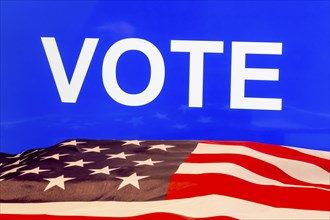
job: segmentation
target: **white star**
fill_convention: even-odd
[[[19,165],[22,160],[18,160],[13,163],[8,164],[2,167],[6,167],[14,165]]]
[[[59,159],[59,157],[68,155],[70,154],[60,154],[58,153],[56,154],[44,157],[41,158],[41,160],[52,159],[60,160]]]
[[[78,142],[75,140],[71,140],[73,141],[69,141],[61,143],[60,146],[64,146],[71,145],[77,146],[77,144],[87,143],[85,142],[79,142],[78,140]]]
[[[136,175],[138,174],[134,173],[128,177],[115,177],[123,180],[120,185],[119,184],[118,190],[130,184],[131,185],[132,185],[138,189],[140,189],[138,180],[143,179],[148,177],[150,176],[138,176]]]
[[[98,145],[97,147],[91,148],[81,148],[85,151],[83,153],[91,152],[95,152],[100,153],[101,150],[106,150],[110,148],[100,148]]]
[[[140,143],[143,141],[134,140],[130,141],[126,140],[124,144],[122,144],[122,146],[132,144],[132,145],[136,145],[140,146]]]
[[[168,148],[172,148],[176,146],[167,145],[161,144],[159,145],[151,145],[151,147],[147,150],[152,150],[157,149],[165,151],[167,151]]]
[[[164,161],[152,161],[151,157],[150,159],[148,159],[144,161],[132,161],[138,164],[134,165],[136,166],[147,165],[152,166],[157,163],[160,163]]]
[[[23,153],[20,153],[14,156],[8,156],[5,158],[11,159],[21,157],[19,156]]]
[[[27,165],[21,165],[23,166],[16,167],[1,173],[0,177],[10,173],[14,173],[19,169]]]
[[[24,170],[20,172],[22,172],[20,175],[20,176],[23,175],[30,173],[37,174],[41,173],[39,172],[51,171],[47,169],[44,170],[39,168],[41,167],[36,167],[36,168],[28,170]]]
[[[69,162],[64,162],[69,165],[64,166],[66,167],[70,167],[75,166],[84,167],[84,164],[89,164],[94,162],[84,162],[82,158],[81,160]]]
[[[51,188],[55,186],[57,186],[63,189],[63,190],[65,189],[64,182],[67,181],[74,179],[75,178],[64,178],[64,175],[60,176],[59,176],[55,178],[45,178],[43,179],[49,181],[49,182],[45,189],[43,190],[46,191]]]
[[[109,155],[108,159],[120,158],[121,159],[126,159],[127,156],[132,156],[135,154],[125,154],[123,151],[122,153],[116,154],[107,154],[108,157]]]
[[[110,173],[111,171],[119,169],[120,168],[110,168],[110,170],[108,166],[105,167],[100,169],[89,169],[89,170],[94,172],[89,175],[100,174],[105,174],[110,175]]]

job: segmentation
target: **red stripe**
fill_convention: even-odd
[[[242,145],[255,150],[261,152],[271,155],[283,158],[290,159],[307,162],[310,163],[314,164],[324,169],[329,172],[330,172],[330,160],[324,159],[326,158],[321,158],[311,155],[286,147],[276,145],[260,143],[253,142],[233,141],[202,141],[201,143],[213,144],[232,145]]]
[[[309,188],[304,188],[284,187],[264,185],[255,184],[229,175],[221,174],[174,174],[171,179],[166,199],[176,199],[215,194],[223,195],[242,199],[275,207],[292,208],[300,209],[321,210],[330,211],[330,192],[324,190]]]
[[[63,216],[41,215],[27,215],[5,214],[0,214],[0,219],[3,220],[18,220],[22,219],[27,220],[58,220],[62,219],[75,220],[192,220],[196,219],[201,220],[237,220],[237,219],[225,216],[218,216],[206,218],[194,218],[177,215],[168,213],[151,213],[153,214],[149,214],[131,217],[100,217],[78,216]]]
[[[326,188],[330,189],[330,185],[320,184],[313,184],[304,182],[296,179],[287,174],[279,168],[271,164],[259,159],[244,155],[232,154],[191,154],[185,161],[185,163],[231,163],[239,165],[253,172],[262,176],[276,180],[286,184],[302,185],[307,186],[313,186]]]

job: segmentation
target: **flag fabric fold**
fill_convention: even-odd
[[[291,147],[251,142],[235,141],[186,141],[90,140],[68,140],[47,148],[29,150],[16,155],[0,153],[0,217],[4,219],[13,219],[30,217],[36,219],[84,218],[91,219],[97,218],[114,219],[330,219],[330,153],[325,151],[308,150]]]

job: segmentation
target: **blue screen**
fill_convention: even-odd
[[[330,150],[329,26],[329,1],[120,1],[1,1],[1,91],[1,151],[13,153],[36,147],[45,147],[67,139],[83,138],[98,139],[184,140],[236,140],[253,141],[315,149]],[[160,52],[164,65],[164,78],[160,93],[147,103],[135,106],[125,105],[109,94],[105,87],[103,66],[110,65],[105,58],[112,46],[124,39],[139,39],[150,43]],[[281,99],[281,110],[231,108],[234,57],[234,42],[260,42],[281,45],[281,54],[267,53],[246,53],[244,68],[278,69],[278,80],[245,80],[244,97],[251,97]],[[42,38],[55,39],[67,79],[70,83],[86,38],[98,40],[75,103],[63,102],[50,65],[50,59],[46,53]],[[142,50],[128,50],[120,55],[115,66],[117,83],[125,94],[142,94],[150,83],[152,62]],[[195,65],[189,52],[175,52],[173,41],[223,42],[222,52],[203,54],[202,79],[196,82],[202,85],[202,93],[195,91],[189,92],[191,73],[190,65]],[[193,106],[189,104],[195,93],[202,94],[202,106]]]

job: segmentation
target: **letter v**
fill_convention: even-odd
[[[86,75],[88,69],[95,50],[99,39],[97,38],[86,38],[84,42],[77,62],[71,79],[70,84],[67,77],[63,64],[56,42],[55,38],[51,37],[41,37],[42,43],[53,75],[61,100],[64,103],[74,103],[76,102]]]

